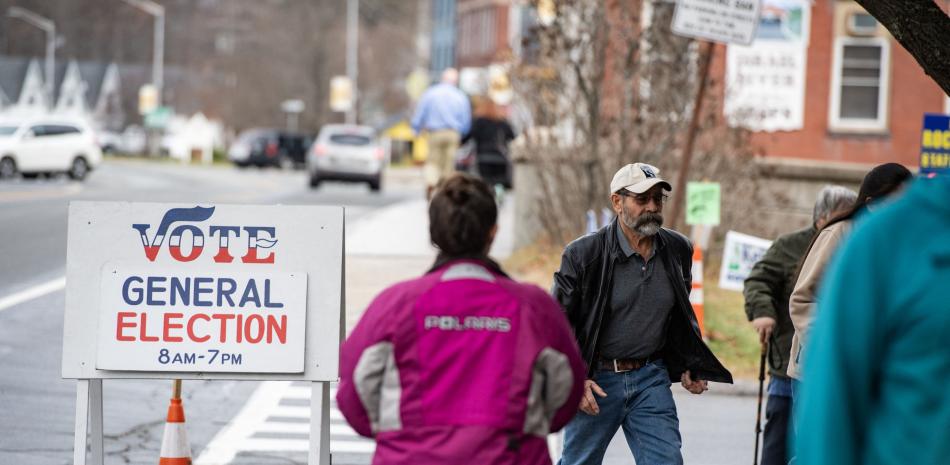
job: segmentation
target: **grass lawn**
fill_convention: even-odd
[[[743,307],[744,303],[742,294],[734,291],[723,290],[718,287],[718,264],[705,264],[704,297],[706,336],[711,349],[736,378],[754,379],[758,374],[758,367],[760,348],[756,334],[746,319]],[[548,244],[539,243],[517,250],[504,264],[504,268],[516,279],[536,284],[545,289],[550,289],[554,272],[559,267],[561,250]]]

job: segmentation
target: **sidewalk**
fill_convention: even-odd
[[[398,282],[418,277],[425,273],[434,262],[437,251],[429,242],[427,202],[421,199],[399,203],[366,215],[346,231],[346,314],[347,332],[353,328],[372,299],[384,289]],[[514,236],[513,231],[514,216],[513,199],[509,199],[499,212],[499,231],[489,256],[497,260],[504,260],[512,254]]]

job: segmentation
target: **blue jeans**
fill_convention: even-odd
[[[600,465],[610,442],[620,427],[622,427],[629,447],[638,465],[681,465],[683,461],[680,450],[682,442],[679,429],[676,407],[670,388],[671,383],[665,366],[662,361],[654,361],[637,370],[620,373],[609,371],[597,371],[593,379],[607,394],[606,398],[594,394],[601,412],[594,416],[581,412],[566,426],[563,453],[558,465]]]

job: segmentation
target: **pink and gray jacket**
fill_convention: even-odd
[[[420,278],[392,286],[376,297],[341,349],[341,380],[337,395],[338,407],[351,426],[361,435],[377,438],[374,465],[393,464],[431,465],[458,464],[551,464],[545,435],[561,429],[577,412],[586,370],[570,328],[557,303],[540,288],[513,282],[491,263],[468,259],[450,261]]]

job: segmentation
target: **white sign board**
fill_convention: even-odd
[[[130,267],[109,264],[102,269],[96,368],[105,370],[287,373],[303,373],[306,312],[307,276],[305,272],[226,272],[212,269],[182,271],[174,268]]]
[[[708,40],[721,43],[750,44],[753,40],[758,22],[760,5],[759,0],[678,0],[672,24],[672,31],[679,35]]]
[[[338,355],[343,333],[343,209],[338,207],[205,205],[110,202],[71,202],[69,214],[66,303],[62,377],[82,379],[112,378],[265,379],[332,381],[338,378]]]
[[[349,78],[345,76],[336,76],[331,78],[330,85],[329,105],[332,111],[341,112],[350,111],[353,107],[353,86]]]
[[[793,131],[802,129],[804,124],[805,84],[811,3],[805,0],[764,0],[754,43],[749,46],[730,45],[727,50],[726,61],[726,89],[724,112],[731,126],[739,126],[756,131]]]
[[[726,235],[724,252],[720,272],[719,287],[727,290],[742,291],[745,280],[750,273],[752,268],[762,257],[771,245],[772,241],[732,231],[728,231]]]
[[[305,108],[305,104],[302,100],[298,99],[289,99],[291,100],[286,100],[281,103],[281,108],[283,112],[290,113],[299,113],[303,112]]]

